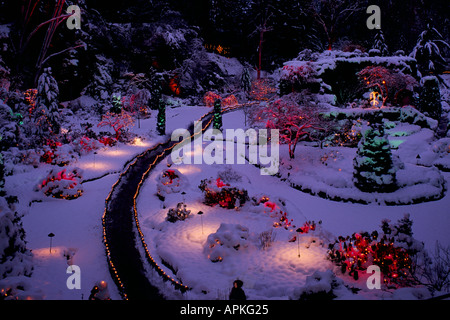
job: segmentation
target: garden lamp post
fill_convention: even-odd
[[[48,236],[50,239],[50,249],[49,250],[51,254],[52,244],[52,238],[56,235],[52,233],[49,233]]]

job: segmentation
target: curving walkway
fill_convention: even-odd
[[[171,282],[175,287],[183,292],[190,289],[170,277],[158,265],[148,252],[144,237],[140,229],[136,207],[136,200],[141,186],[152,169],[171,152],[174,146],[182,142],[174,142],[170,139],[145,151],[137,156],[120,175],[105,201],[105,210],[102,218],[103,232],[103,239],[105,246],[107,258],[111,275],[116,284],[123,299],[146,300],[160,300],[164,299],[158,289],[150,283],[147,277],[143,258],[145,254],[145,260],[161,275],[163,279]],[[212,124],[212,110],[201,117],[203,132]],[[223,109],[223,113],[234,110],[243,105],[239,105]],[[193,128],[189,128],[192,138],[194,135]]]

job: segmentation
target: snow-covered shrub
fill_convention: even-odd
[[[53,78],[51,68],[46,68],[40,76],[38,80],[36,104],[36,107],[33,114],[35,124],[34,131],[39,134],[46,134],[48,133],[59,134],[61,117],[59,111],[59,102],[58,100],[59,90],[57,81]]]
[[[0,279],[3,279],[7,277],[23,276],[30,276],[32,272],[32,253],[26,248],[25,239],[25,234],[19,217],[11,211],[4,197],[0,197]]]
[[[249,230],[248,228],[238,224],[230,224],[222,223],[216,232],[209,235],[206,242],[204,247],[204,251],[209,259],[213,262],[218,262],[223,261],[223,259],[234,254],[235,252],[243,249],[244,248],[248,247]]]
[[[329,259],[341,267],[341,271],[343,274],[347,271],[357,280],[359,272],[366,270],[368,266],[373,264],[379,266],[382,274],[384,278],[383,283],[387,285],[402,286],[408,286],[415,281],[412,277],[414,264],[413,259],[419,258],[423,261],[423,252],[424,244],[413,238],[411,229],[412,223],[407,214],[395,224],[391,224],[390,220],[384,219],[381,226],[382,234],[375,230],[371,233],[366,232],[358,233],[345,237],[339,236],[337,240],[329,245]]]
[[[219,177],[215,180],[211,179],[203,179],[199,185],[199,189],[205,193],[204,203],[210,206],[214,206],[218,204],[223,208],[232,209],[240,207],[249,199],[247,191],[244,189],[239,190],[238,188],[232,187],[228,184],[223,182]]]
[[[276,236],[276,232],[275,234],[274,229],[270,229],[262,232],[258,235],[258,240],[260,248],[264,250],[268,248],[272,245],[275,240]]]
[[[295,91],[299,92],[304,89],[311,89],[311,84],[318,83],[316,77],[315,79],[316,74],[315,70],[312,65],[310,61],[304,61],[293,64],[285,65],[282,69],[280,77],[280,95],[288,94]]]
[[[43,192],[47,196],[51,196],[56,198],[69,199],[69,200],[77,198],[83,194],[83,188],[81,183],[82,179],[82,173],[81,169],[76,168],[67,173],[67,169],[63,169],[62,171],[51,170],[47,176],[37,187],[37,189]]]
[[[188,182],[186,178],[179,170],[175,169],[165,169],[157,178],[157,193],[160,197],[164,197],[168,194],[181,192],[183,188],[186,188]]]
[[[307,276],[305,285],[303,287],[295,289],[293,293],[293,299],[304,300],[331,300],[337,298],[341,295],[345,295],[344,296],[350,292],[344,285],[343,280],[337,278],[335,274],[330,270],[325,271],[315,271],[313,275]]]
[[[447,63],[443,55],[443,49],[450,48],[450,45],[444,41],[442,35],[431,24],[427,24],[426,29],[420,34],[417,42],[410,55],[417,60],[419,71],[422,75],[432,72],[439,73],[444,70]]]
[[[94,73],[94,78],[92,82],[83,90],[82,94],[87,94],[99,101],[105,102],[110,100],[112,92],[113,78],[112,80],[111,72],[114,66],[113,61],[104,57],[103,55],[96,55],[96,65]]]
[[[387,56],[389,52],[388,53],[388,48],[385,41],[384,35],[381,29],[379,29],[375,35],[374,40],[373,46],[372,47],[369,51],[369,55],[372,56]]]
[[[189,218],[191,211],[192,210],[187,210],[187,205],[182,202],[178,203],[176,208],[170,208],[167,214],[166,220],[173,223],[177,221],[183,221],[188,218]]]
[[[419,96],[419,103],[420,111],[426,115],[431,117],[435,119],[439,119],[441,115],[442,111],[441,98],[438,79],[434,76],[428,76],[421,79],[421,88]]]
[[[85,155],[99,148],[101,146],[100,145],[99,141],[95,140],[94,138],[90,138],[87,136],[81,136],[73,141],[72,143],[72,147],[74,151],[81,155]]]
[[[235,171],[231,165],[225,165],[225,169],[218,172],[218,178],[219,178],[226,183],[242,182],[242,177],[239,173]]]
[[[31,278],[24,276],[12,276],[0,280],[0,301],[3,300],[41,300],[45,297],[44,293],[41,289],[37,288],[34,282]]]

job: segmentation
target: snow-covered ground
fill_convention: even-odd
[[[290,232],[272,227],[273,221],[268,211],[247,202],[239,211],[207,206],[202,203],[204,196],[198,187],[202,179],[209,178],[215,179],[226,168],[222,165],[203,165],[184,164],[170,166],[182,172],[187,182],[180,189],[187,194],[169,193],[163,202],[157,198],[157,179],[167,167],[167,160],[155,168],[141,190],[138,200],[138,211],[141,224],[150,253],[161,266],[166,265],[168,274],[176,273],[175,278],[194,289],[186,294],[186,299],[226,299],[234,280],[241,279],[249,299],[294,299],[296,290],[306,284],[306,278],[316,271],[335,270],[334,266],[326,259],[326,247],[319,244],[340,235],[350,235],[356,232],[379,230],[382,219],[399,220],[408,212],[413,222],[414,238],[424,242],[427,249],[432,250],[436,241],[446,246],[450,244],[450,239],[448,235],[450,198],[448,194],[440,200],[412,205],[387,206],[373,203],[366,205],[331,201],[296,190],[277,177],[260,175],[260,170],[249,164],[242,165],[236,164],[228,168],[239,181],[230,182],[232,186],[246,189],[251,197],[259,198],[266,196],[277,203],[284,203],[283,207],[296,226],[302,226],[305,221],[323,221],[319,229],[313,233],[300,236],[300,259],[298,255],[298,242],[288,242]],[[352,176],[335,168],[335,163],[329,167],[318,163],[323,152],[342,153],[337,162],[350,171],[355,149],[337,148],[321,149],[309,147],[299,147],[297,151],[298,157],[292,162],[297,165],[302,177],[309,176],[313,183],[324,177],[329,177],[335,185],[336,175],[347,175],[342,179],[346,184]],[[208,257],[208,236],[218,231],[222,224],[230,224],[248,229],[248,236],[238,251],[234,249],[219,262],[212,262]],[[346,290],[339,298],[349,299],[370,298],[402,298],[402,294],[368,290],[365,284],[367,277],[362,276],[357,283],[346,275],[345,281],[363,290],[357,297]],[[168,210],[183,201],[191,212],[189,219],[172,223],[165,220]],[[223,116],[225,128],[238,128],[243,125],[241,110]],[[277,234],[272,245],[263,251],[258,244],[258,234],[271,229]],[[412,136],[418,152],[424,149],[424,141]],[[347,194],[353,194],[358,190],[353,187],[346,190]],[[444,180],[449,181],[450,173],[441,173]],[[423,192],[433,186],[422,184]],[[416,178],[418,173],[412,169],[410,174]],[[312,236],[318,242],[309,245]],[[229,237],[236,234],[228,231]],[[403,197],[400,191],[396,196]]]
[[[41,290],[42,298],[51,300],[68,299],[87,299],[94,284],[98,281],[105,280],[109,285],[109,290],[112,299],[121,299],[109,273],[103,241],[101,218],[103,214],[106,198],[126,163],[148,148],[165,139],[155,134],[156,120],[156,112],[151,118],[141,121],[139,129],[137,121],[131,130],[140,137],[131,144],[120,144],[116,146],[97,149],[96,154],[92,152],[79,158],[68,166],[70,168],[77,167],[83,169],[84,191],[82,196],[72,200],[66,200],[47,197],[34,189],[54,166],[42,163],[36,168],[30,165],[18,165],[14,167],[15,174],[6,178],[6,190],[8,194],[17,196],[19,200],[17,211],[25,214],[22,220],[26,234],[27,248],[32,249],[34,269],[31,279],[32,285]],[[207,112],[210,108],[193,106],[181,108],[168,108],[167,113],[168,123],[166,132],[170,133],[177,128],[183,128]],[[71,263],[79,266],[81,270],[81,289],[68,290],[66,282],[71,274],[66,273],[68,259],[63,255],[69,250],[74,253]],[[49,233],[55,234],[52,240],[52,252],[50,253],[50,242]]]
[[[445,246],[450,245],[448,233],[450,197],[447,192],[442,199],[411,205],[385,206],[376,202],[366,205],[333,201],[299,191],[289,186],[289,182],[310,183],[333,193],[332,187],[346,187],[345,194],[355,197],[356,189],[348,185],[355,148],[320,148],[300,145],[292,162],[291,176],[284,181],[278,177],[261,175],[259,168],[249,164],[221,165],[172,165],[185,176],[184,195],[180,192],[167,195],[164,202],[156,197],[157,178],[167,166],[167,158],[155,168],[141,189],[138,200],[138,215],[150,253],[169,275],[173,272],[161,262],[176,270],[175,278],[194,289],[182,296],[187,299],[227,299],[233,281],[238,278],[244,281],[244,289],[249,299],[284,299],[295,298],[299,288],[308,283],[308,277],[318,271],[335,270],[335,266],[326,259],[327,240],[340,235],[350,235],[356,232],[378,230],[382,219],[398,220],[407,212],[413,221],[414,238],[424,242],[427,249],[433,250],[436,240]],[[141,121],[141,128],[135,127],[131,130],[142,137],[133,144],[123,144],[97,150],[97,154],[88,153],[69,166],[83,169],[84,195],[74,200],[64,200],[45,197],[42,193],[34,191],[35,186],[44,178],[53,166],[42,163],[37,169],[30,166],[17,167],[14,175],[6,177],[6,192],[19,198],[18,211],[26,213],[22,220],[26,233],[27,247],[33,251],[34,272],[30,280],[34,288],[40,290],[44,299],[87,299],[93,284],[104,279],[109,285],[111,299],[121,299],[109,273],[102,238],[101,216],[104,210],[104,201],[127,162],[140,153],[163,139],[154,133],[156,115],[148,119]],[[202,179],[216,177],[225,170],[238,178],[229,184],[247,190],[250,198],[266,196],[283,208],[297,227],[308,221],[323,221],[315,232],[301,236],[300,241],[288,242],[294,232],[272,227],[273,220],[266,208],[248,202],[238,211],[203,205],[203,194],[198,187]],[[408,134],[391,134],[391,139],[405,139],[394,152],[406,164],[404,181],[421,181],[419,192],[428,193],[439,179],[449,182],[450,173],[441,172],[434,167],[435,161],[448,162],[448,157],[432,140],[431,131],[411,124],[397,130]],[[214,263],[208,257],[207,239],[209,235],[217,232],[222,223],[231,228],[240,226],[249,231],[239,250],[233,250],[223,257],[223,261]],[[211,109],[203,107],[184,106],[168,109],[167,133],[184,127]],[[367,289],[363,274],[357,282],[347,276],[343,278],[346,283],[362,289],[358,296],[343,288],[338,298],[354,299],[365,298],[373,299],[410,297],[410,291],[401,294]],[[71,262],[81,268],[81,290],[66,288],[67,251],[73,255]],[[185,202],[192,215],[186,220],[173,223],[165,221],[168,210],[181,201]],[[235,111],[223,116],[224,128],[244,128],[242,111]],[[261,232],[274,230],[275,239],[271,246],[263,250],[260,246],[258,236]],[[180,298],[164,284],[163,289],[169,298]],[[280,146],[280,155],[287,160],[287,146]],[[51,231],[54,235],[50,254],[48,235]],[[286,162],[281,167],[281,177],[286,178]],[[329,157],[327,167],[321,163],[326,152]],[[205,213],[201,216],[196,214],[199,210]],[[416,154],[423,155],[416,161]]]

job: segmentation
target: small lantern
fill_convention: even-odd
[[[378,107],[380,103],[379,98],[380,98],[380,94],[377,92],[376,91],[372,91],[371,93],[370,91],[369,102],[372,107]]]

